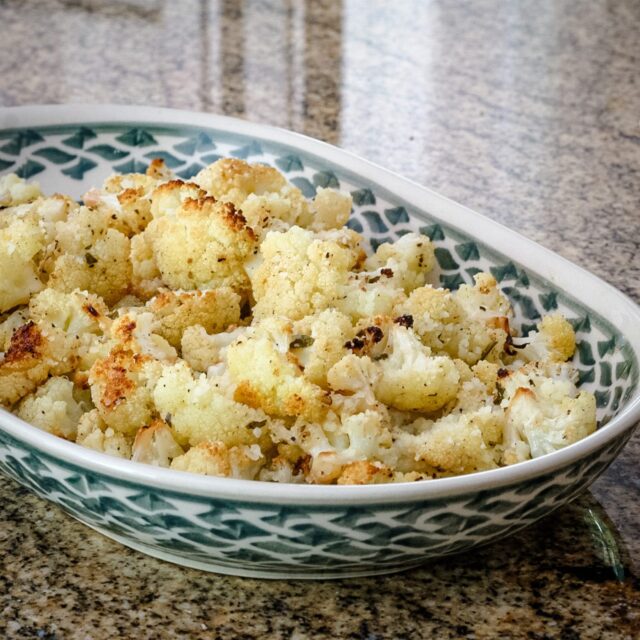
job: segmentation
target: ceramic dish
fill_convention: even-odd
[[[184,179],[219,157],[228,155],[274,164],[308,196],[319,186],[333,186],[353,193],[354,211],[349,225],[365,234],[373,246],[411,230],[421,230],[435,242],[441,284],[451,289],[469,281],[478,270],[490,269],[515,305],[518,328],[526,334],[541,313],[559,309],[574,323],[579,343],[575,358],[582,386],[596,393],[600,429],[582,441],[550,455],[505,468],[464,476],[409,484],[360,486],[284,485],[191,475],[108,457],[41,431],[0,410],[0,470],[98,531],[145,553],[191,567],[245,576],[313,578],[381,574],[418,565],[430,558],[459,552],[501,537],[528,525],[576,496],[605,470],[626,443],[640,417],[638,362],[640,351],[640,309],[604,282],[523,237],[437,194],[331,146],[282,130],[216,116],[148,108],[80,106],[55,106],[0,109],[0,170],[39,180],[44,191],[79,195],[114,171],[143,171],[151,158],[160,157]]]

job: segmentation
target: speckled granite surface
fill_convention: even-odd
[[[101,102],[149,104],[224,113],[287,127],[335,143],[429,186],[516,229],[592,271],[640,301],[640,45],[640,6],[636,1],[550,2],[397,2],[386,12],[381,1],[347,0],[341,2],[116,0],[0,1],[0,103]],[[638,433],[608,473],[571,506],[508,540],[471,554],[436,562],[404,575],[326,583],[265,582],[209,575],[147,558],[105,539],[5,479],[0,480],[0,636],[8,638],[363,638],[640,638],[640,437]]]

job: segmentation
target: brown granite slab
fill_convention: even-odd
[[[345,0],[341,1],[157,0],[0,0],[0,104],[95,102],[156,105],[223,113],[290,128],[341,146],[433,188],[519,231],[589,269],[640,302],[640,3],[631,0],[611,2],[462,0],[435,2]],[[151,559],[102,537],[6,479],[0,479],[0,638],[153,638],[350,638],[366,640],[424,638],[639,639],[640,635],[640,435],[636,435],[607,474],[573,504],[502,543],[397,576],[321,583],[255,581],[207,574]]]

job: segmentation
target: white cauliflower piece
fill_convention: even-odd
[[[193,446],[208,442],[221,442],[228,446],[250,445],[269,440],[263,427],[268,417],[260,410],[241,404],[228,397],[229,384],[226,380],[201,374],[194,377],[193,373],[185,363],[180,361],[173,365],[165,366],[154,388],[153,397],[157,411],[170,426],[175,439],[182,446],[189,445]]]
[[[412,330],[404,326],[394,325],[390,330],[388,338],[388,357],[377,362],[381,375],[375,386],[375,392],[378,399],[388,405],[401,410],[416,410],[430,412],[440,409],[457,395],[459,383],[459,373],[451,358],[440,356],[432,356]]]
[[[520,338],[518,342],[520,346],[527,345],[518,351],[529,361],[565,362],[573,356],[576,346],[575,332],[571,324],[560,314],[555,314],[544,317],[537,325],[537,331],[530,332],[527,338]]]
[[[277,315],[297,320],[328,308],[337,306],[342,295],[342,290],[346,285],[351,271],[361,262],[363,254],[360,244],[361,238],[354,232],[326,232],[319,234],[297,227],[293,227],[285,233],[269,232],[260,247],[262,262],[250,275],[256,302],[253,312],[256,319]]]
[[[419,418],[412,428],[418,430],[418,435],[404,437],[414,442],[400,442],[407,450],[414,449],[416,461],[425,463],[439,475],[455,475],[496,468],[499,459],[505,421],[504,413],[499,408],[485,407],[476,411],[459,414],[451,414],[434,421]]]
[[[451,357],[463,360],[471,366],[481,360],[489,360],[493,362],[501,362],[500,358],[508,347],[510,337],[509,317],[500,313],[511,313],[508,303],[497,289],[493,277],[486,274],[477,274],[475,287],[463,286],[455,295],[444,289],[437,289],[427,285],[414,289],[408,299],[397,306],[393,312],[411,317],[414,329],[425,345],[437,353],[448,353]]]
[[[30,183],[19,177],[14,173],[0,176],[0,208],[13,206],[30,202],[41,196],[40,186],[37,182]]]
[[[365,263],[365,269],[370,272],[376,272],[382,277],[386,277],[393,283],[401,287],[408,294],[414,289],[424,285],[428,273],[433,269],[435,262],[434,247],[428,237],[415,233],[407,233],[393,243],[383,243],[377,249],[374,255],[368,257]]]
[[[132,445],[132,438],[107,426],[101,418],[98,411],[95,409],[84,414],[81,418],[78,425],[77,432],[76,443],[88,448],[117,457],[127,459],[131,459]]]
[[[238,327],[230,331],[209,335],[201,325],[193,325],[184,331],[181,342],[182,357],[194,371],[205,372],[212,366],[226,362],[226,348],[247,331],[247,327]]]
[[[179,347],[185,330],[194,325],[200,325],[207,333],[219,333],[231,325],[240,322],[240,296],[229,287],[222,287],[218,289],[201,291],[178,291],[162,290],[146,304],[146,308],[152,313],[155,319],[155,332],[162,336],[174,347]]]
[[[296,359],[308,380],[317,385],[326,388],[327,384],[327,374],[333,365],[348,353],[344,345],[352,335],[353,331],[350,319],[345,315],[334,309],[326,309],[318,314],[306,317],[294,323],[292,334],[289,346],[290,352]]]
[[[0,272],[2,276],[0,280],[0,312],[6,311],[20,304],[26,303],[32,294],[41,290],[44,286],[38,275],[38,268],[34,258],[44,247],[44,233],[36,221],[32,219],[15,218],[6,228],[0,229]]]
[[[153,192],[151,196],[151,212],[154,219],[166,216],[175,216],[186,200],[191,199],[198,200],[206,196],[206,192],[199,188],[197,184],[176,179],[159,185]]]
[[[231,203],[216,202],[211,196],[200,200],[186,199],[174,215],[166,215],[154,219],[144,232],[145,241],[151,248],[157,269],[163,282],[172,289],[210,289],[225,286],[230,287],[242,295],[248,295],[250,287],[248,277],[244,270],[244,263],[257,252],[256,236],[244,217]]]
[[[150,425],[141,427],[136,434],[132,450],[132,460],[139,462],[162,467],[169,467],[172,459],[183,454],[184,450],[176,441],[168,424],[160,419],[155,419]]]
[[[73,396],[73,383],[68,379],[61,377],[52,377],[33,393],[22,400],[16,412],[18,417],[31,424],[50,433],[69,440],[75,441],[78,422],[84,411],[82,406]]]
[[[101,296],[109,306],[114,304],[128,292],[131,283],[130,240],[125,234],[118,230],[110,227],[112,214],[106,209],[91,209],[87,207],[81,207],[69,212],[67,219],[56,223],[56,240],[53,251],[46,260],[49,277],[48,286],[62,291],[87,290]]]
[[[330,401],[329,393],[306,379],[301,368],[289,351],[293,338],[292,325],[287,319],[267,318],[252,327],[227,348],[226,356],[229,373],[236,386],[234,397],[238,401],[253,407],[262,409],[267,414],[278,417],[292,417],[303,416],[310,420],[320,420],[325,414]]]
[[[503,464],[511,464],[552,452],[574,443],[595,431],[597,425],[595,397],[586,391],[578,392],[573,380],[576,371],[569,365],[559,364],[538,365],[529,364],[499,380],[503,392],[502,407],[506,409],[507,421],[504,434],[505,448],[503,458]]]

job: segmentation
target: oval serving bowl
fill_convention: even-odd
[[[514,232],[431,191],[336,148],[290,132],[218,116],[151,108],[107,106],[45,106],[0,109],[0,170],[39,181],[44,193],[63,192],[78,197],[113,172],[143,171],[152,158],[161,157],[179,177],[189,178],[205,165],[229,155],[274,165],[309,197],[318,186],[331,186],[353,193],[354,210],[349,225],[365,235],[373,248],[410,230],[420,231],[435,241],[440,285],[454,289],[480,271],[490,269],[515,306],[518,330],[527,334],[541,314],[558,309],[571,319],[578,336],[576,359],[580,384],[596,394],[599,426],[594,434],[558,452],[509,467],[458,477],[392,485],[342,486],[285,485],[192,475],[109,457],[45,433],[0,409],[0,470],[87,525],[120,542],[148,554],[186,566],[242,576],[320,578],[382,574],[419,565],[427,559],[464,551],[521,529],[575,497],[602,473],[624,446],[640,418],[639,361],[640,347],[640,309],[622,294],[594,276]]]

